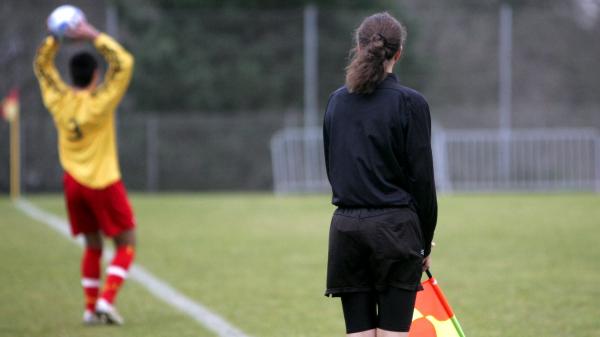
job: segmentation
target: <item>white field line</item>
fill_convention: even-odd
[[[250,337],[243,332],[203,305],[191,299],[178,291],[167,283],[143,268],[142,266],[136,264],[130,268],[129,274],[129,278],[137,282],[145,288],[153,295],[177,309],[193,319],[209,330],[222,337]],[[16,207],[31,218],[38,221],[46,224],[53,229],[67,238],[71,238],[69,226],[65,220],[55,215],[40,209],[25,199],[21,199],[15,202]],[[80,237],[76,243],[83,247],[83,241]],[[113,252],[104,257],[109,259]]]

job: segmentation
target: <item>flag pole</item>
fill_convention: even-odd
[[[436,294],[438,299],[444,308],[449,317],[451,317],[451,321],[455,329],[460,337],[465,337],[463,330],[448,302],[445,296],[442,292],[437,283],[437,280],[434,279],[429,269],[427,269],[426,272],[427,275],[431,281],[432,288]]]
[[[17,112],[10,122],[10,195],[12,200],[15,201],[20,198],[20,129],[20,116]]]
[[[21,169],[20,134],[20,116],[19,91],[17,88],[13,88],[8,95],[2,102],[0,106],[0,113],[9,123],[10,162],[10,196],[13,201],[20,199],[21,189],[21,181],[20,173]]]

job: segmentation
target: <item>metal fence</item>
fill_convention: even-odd
[[[181,116],[153,114],[147,113],[145,117],[126,117],[125,113],[121,114],[117,126],[118,135],[119,159],[124,180],[128,188],[139,191],[189,190],[266,190],[271,188],[271,180],[269,142],[271,135],[283,125],[284,115],[264,111],[261,115],[242,118],[238,116]],[[58,160],[56,131],[50,117],[43,119],[24,120],[21,126],[22,141],[21,152],[21,162],[22,187],[25,192],[60,191],[63,172]],[[8,190],[8,146],[1,146],[0,151],[0,190]],[[8,144],[8,131],[5,123],[0,123],[0,144]]]
[[[445,192],[481,191],[559,191],[564,190],[600,192],[600,135],[596,129],[532,129],[514,130],[509,133],[502,133],[495,130],[445,130],[437,128],[434,132],[432,144],[438,190]],[[295,128],[281,130],[271,139],[274,187],[276,193],[290,193],[328,191],[329,187],[325,170],[322,148],[323,144],[321,128],[300,129]]]
[[[455,130],[442,132],[436,144],[442,151],[436,151],[436,159],[439,163],[441,189],[449,191],[482,191],[505,190],[527,191],[536,190],[593,190],[600,191],[600,138],[595,129],[530,129],[514,131],[509,134],[498,133],[493,130]]]
[[[288,128],[281,130],[274,135],[271,140],[271,148],[273,179],[273,185],[276,193],[311,192],[320,192],[329,190],[329,186],[326,174],[323,150],[323,146],[322,129],[316,128]]]
[[[271,8],[267,9],[229,6],[172,8],[156,1],[95,1],[73,0],[95,25],[117,37],[137,58],[133,81],[119,112],[118,130],[121,167],[128,188],[140,191],[191,190],[271,190],[274,176],[277,191],[320,191],[329,189],[323,168],[319,131],[296,130],[293,137],[280,133],[273,142],[274,162],[270,160],[269,142],[274,132],[285,127],[316,124],[321,119],[329,93],[344,83],[344,68],[352,42],[352,32],[364,17],[375,10],[341,4],[321,7],[311,16],[300,7]],[[432,116],[448,129],[494,129],[503,124],[515,129],[543,127],[600,127],[600,43],[600,15],[581,7],[582,1],[513,1],[512,19],[503,27],[498,1],[457,1],[409,0],[390,2],[387,9],[406,23],[409,33],[404,57],[395,70],[404,84],[423,92],[432,108]],[[590,152],[591,141],[525,140],[515,131],[509,144],[495,140],[496,131],[485,131],[483,136],[461,131],[462,135],[435,133],[446,141],[434,141],[438,182],[442,190],[535,189],[588,189],[598,174],[590,178],[590,158],[599,158],[598,154],[579,155]],[[36,48],[45,35],[44,22],[48,14],[60,1],[11,0],[0,3],[0,97],[14,86],[21,88],[23,187],[26,192],[59,191],[62,170],[56,148],[56,132],[41,99],[31,65]],[[0,192],[7,192],[9,179],[8,126],[0,121]],[[55,62],[65,76],[69,57],[84,45],[64,43]],[[499,81],[512,86],[510,101],[499,107]],[[547,171],[521,164],[520,156],[531,156],[539,154],[532,162],[555,168]],[[581,162],[571,173],[557,163],[570,160]],[[506,112],[510,106],[510,122],[500,123],[498,111]],[[501,48],[500,35],[511,38],[509,48]],[[500,59],[513,68],[507,79],[508,69],[499,66]],[[303,122],[302,108],[313,113]],[[567,182],[557,186],[556,178]]]

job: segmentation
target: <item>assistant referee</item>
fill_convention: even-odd
[[[333,193],[332,203],[338,207],[333,216],[330,229],[326,295],[341,298],[348,336],[358,337],[391,336],[398,337],[407,336],[411,324],[416,294],[420,287],[421,274],[429,265],[431,244],[437,219],[437,205],[430,137],[431,125],[429,107],[424,97],[415,90],[400,85],[397,77],[392,73],[394,65],[401,57],[407,32],[402,24],[388,13],[379,13],[365,18],[356,32],[356,44],[351,62],[346,69],[346,84],[330,95],[324,119],[324,149],[327,172]]]

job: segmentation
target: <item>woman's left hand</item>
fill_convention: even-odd
[[[424,272],[428,269],[430,268],[431,262],[431,254],[423,259],[422,268],[423,268],[422,271]]]

